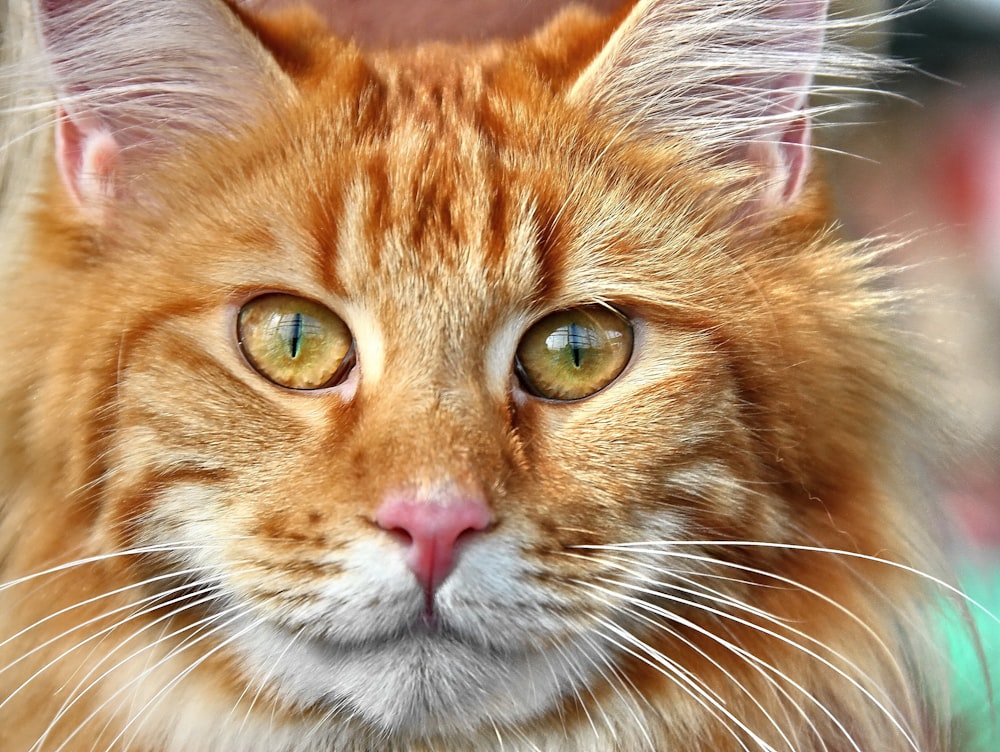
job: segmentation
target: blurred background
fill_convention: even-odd
[[[844,129],[843,141],[833,145],[857,157],[838,157],[830,161],[839,212],[848,234],[860,237],[883,233],[911,239],[892,261],[907,267],[907,282],[928,294],[913,313],[913,326],[943,354],[941,394],[956,409],[958,433],[969,441],[956,441],[956,463],[943,480],[944,518],[940,529],[948,531],[950,557],[967,593],[1000,617],[1000,0],[935,0],[912,12],[912,3],[898,4],[905,12],[893,22],[882,42],[892,56],[913,65],[912,70],[877,82],[877,87],[894,96],[880,96],[859,117],[866,125]],[[954,699],[957,706],[977,720],[969,726],[969,750],[993,752],[1000,750],[1000,702],[990,711],[991,690],[981,671],[982,657],[990,665],[996,696],[1000,688],[1000,625],[974,606],[970,613],[956,617],[949,636],[955,664]],[[979,626],[982,643],[977,647],[961,622],[970,615]],[[858,7],[864,0],[849,0]]]
[[[849,155],[828,159],[838,210],[848,234],[860,237],[882,234],[909,239],[892,261],[906,267],[909,284],[928,293],[914,312],[915,325],[944,355],[940,388],[960,421],[959,462],[943,493],[957,524],[961,542],[954,551],[990,570],[1000,566],[1000,0],[939,0],[896,18],[884,43],[893,56],[911,67],[875,83],[885,93],[860,112],[851,113],[863,125],[842,129],[842,137],[831,145]]]

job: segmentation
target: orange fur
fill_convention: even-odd
[[[267,750],[850,750],[905,750],[939,750],[947,744],[925,696],[916,622],[923,589],[916,577],[871,557],[920,566],[907,509],[912,497],[896,459],[897,412],[908,409],[905,366],[871,254],[834,237],[817,178],[795,203],[755,206],[751,166],[722,162],[683,139],[620,138],[620,127],[564,97],[620,22],[575,10],[525,41],[366,53],[331,36],[307,13],[244,19],[294,83],[299,97],[277,103],[277,119],[249,124],[232,137],[196,135],[170,158],[144,165],[144,202],[123,202],[98,219],[79,210],[54,170],[31,221],[29,259],[6,286],[0,324],[6,376],[0,389],[0,582],[0,610],[0,749],[143,752]],[[403,577],[390,536],[373,522],[380,499],[399,489],[435,488],[444,481],[486,496],[496,527],[462,549],[463,565],[497,538],[517,551],[487,561],[447,594],[484,631],[483,662],[495,631],[559,650],[574,630],[592,628],[609,656],[577,669],[587,680],[510,718],[475,720],[476,681],[419,722],[381,722],[335,700],[305,703],[234,641],[199,620],[238,604],[312,641],[323,623],[319,592],[353,576],[354,560],[340,555],[362,541],[385,556],[386,579]],[[510,358],[519,333],[547,312],[592,303],[611,303],[636,322],[636,354],[619,381],[585,401],[557,405],[515,393],[512,373],[494,367],[491,352]],[[330,306],[355,331],[359,375],[351,393],[283,391],[246,366],[235,338],[234,310],[261,291],[298,294]],[[549,610],[519,613],[517,597],[498,594],[484,572],[514,559],[522,569],[495,573]],[[208,601],[177,570],[209,566],[228,600]],[[381,608],[403,585],[384,592],[371,585],[355,608]],[[627,594],[642,601],[627,616],[615,607]],[[42,576],[36,573],[90,557],[101,559]]]

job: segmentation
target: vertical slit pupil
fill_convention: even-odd
[[[292,317],[289,340],[290,350],[290,354],[293,359],[298,357],[301,349],[303,324],[303,315],[300,313],[295,313]]]
[[[575,367],[579,368],[582,361],[582,353],[583,345],[581,328],[574,322],[569,323],[569,345],[571,349],[573,362]]]

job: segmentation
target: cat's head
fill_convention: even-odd
[[[825,672],[813,646],[865,632],[840,606],[874,619],[855,598],[859,568],[793,547],[846,547],[868,555],[895,544],[876,466],[893,382],[866,259],[831,238],[815,186],[809,187],[809,85],[823,58],[824,1],[641,2],[611,21],[571,11],[525,42],[370,53],[328,35],[304,13],[263,21],[211,0],[148,3],[78,0],[37,4],[60,103],[55,179],[36,234],[43,259],[31,357],[44,350],[27,415],[40,473],[63,473],[78,527],[107,550],[146,550],[121,562],[119,576],[162,596],[175,644],[198,634],[189,653],[225,665],[233,693],[262,694],[265,711],[353,720],[399,737],[473,733],[551,718],[583,718],[591,704],[617,703],[638,719],[683,706],[679,724],[700,733],[717,723],[727,738],[751,738],[712,697],[730,678],[759,685],[767,671],[739,651],[780,663],[786,641],[796,642],[782,692]],[[611,729],[632,724],[625,713],[591,721]],[[718,655],[738,664],[727,679]]]

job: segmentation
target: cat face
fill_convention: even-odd
[[[114,111],[104,100],[72,100],[59,134],[62,180],[37,238],[54,256],[38,279],[52,300],[81,302],[74,316],[48,304],[38,319],[53,332],[40,402],[67,406],[55,416],[32,406],[34,452],[66,460],[60,481],[81,499],[72,544],[98,553],[135,552],[109,561],[107,575],[142,606],[109,630],[127,657],[96,663],[101,708],[128,694],[136,728],[183,744],[237,750],[269,723],[273,749],[302,749],[292,737],[358,749],[376,738],[401,748],[511,738],[652,749],[692,735],[718,750],[759,738],[875,738],[877,727],[901,727],[883,697],[901,685],[857,664],[847,645],[861,636],[891,675],[897,658],[876,637],[888,621],[859,594],[870,571],[859,562],[825,567],[819,549],[845,547],[868,556],[885,544],[882,475],[874,466],[893,382],[863,259],[829,236],[813,192],[801,193],[803,114],[784,103],[754,128],[786,123],[779,140],[693,143],[687,134],[627,133],[619,113],[629,80],[615,45],[653,21],[643,6],[620,28],[585,14],[569,14],[530,41],[465,50],[441,47],[365,55],[303,21],[253,22],[258,43],[218,7],[257,84],[274,94],[265,118],[230,118],[231,133],[165,120],[161,139],[93,126],[81,110]],[[201,720],[208,743],[193,732],[198,705],[231,708],[223,724]],[[875,708],[846,732],[836,704]],[[773,722],[778,712],[808,719],[802,733]]]
[[[718,514],[758,539],[772,520],[741,522],[756,494],[732,492],[746,476],[747,430],[739,421],[739,391],[720,343],[690,321],[694,304],[679,271],[705,252],[711,209],[699,208],[663,227],[657,218],[663,197],[635,198],[642,172],[623,174],[620,155],[598,156],[606,144],[579,137],[590,155],[569,155],[548,145],[552,135],[528,133],[504,147],[497,110],[527,106],[467,80],[425,108],[439,82],[425,74],[383,92],[384,129],[376,136],[336,119],[338,101],[318,103],[295,156],[280,151],[281,132],[212,170],[249,175],[248,185],[219,192],[195,208],[150,201],[156,209],[123,232],[169,278],[160,302],[143,286],[142,319],[118,347],[117,418],[110,463],[121,546],[181,544],[165,566],[189,571],[233,610],[219,619],[242,663],[298,705],[343,704],[380,725],[445,732],[531,718],[587,685],[616,652],[600,625],[616,622],[615,593],[642,578],[580,546],[685,538],[709,526],[698,514]],[[546,398],[517,369],[528,331],[554,313],[594,311],[633,339],[611,380],[580,399]],[[269,378],[246,316],[258,305],[261,318],[295,314],[340,333],[325,374],[299,389],[287,374]],[[440,509],[446,524],[473,508],[485,518],[422,543],[415,512],[396,525],[380,521],[402,502]],[[411,561],[420,545],[445,549],[446,571],[433,577]],[[114,298],[136,284],[130,263]],[[666,175],[685,172],[665,156]],[[289,335],[266,334],[287,350]],[[128,300],[119,315],[140,307]]]

